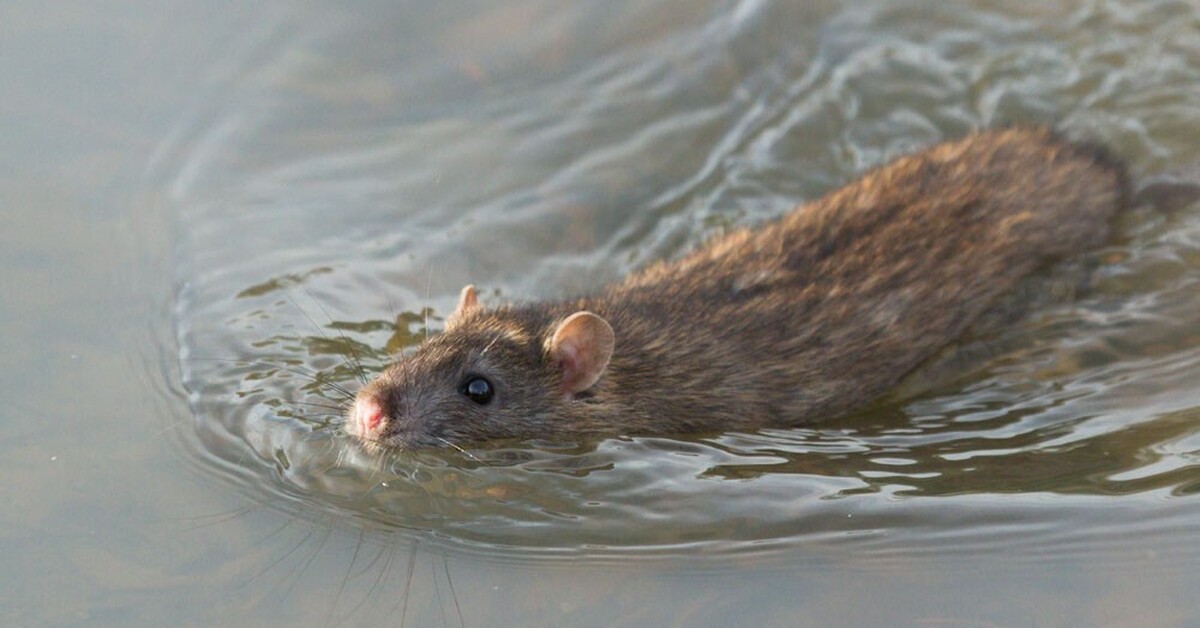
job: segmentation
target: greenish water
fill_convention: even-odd
[[[1200,624],[1200,559],[1194,542],[1200,511],[1200,205],[1166,213],[1142,206],[1121,218],[1119,239],[1098,253],[1094,288],[1070,303],[1052,302],[981,340],[985,350],[963,378],[843,420],[800,429],[570,443],[520,443],[382,458],[365,455],[340,433],[338,386],[356,388],[356,360],[369,372],[437,328],[464,283],[480,285],[487,300],[544,298],[597,286],[649,261],[678,254],[725,227],[770,219],[905,151],[976,128],[1015,122],[1047,123],[1113,147],[1140,181],[1200,162],[1200,10],[1188,2],[928,3],[906,2],[522,2],[436,5],[206,4],[9,4],[0,10],[0,185],[9,219],[0,234],[0,390],[8,401],[1,423],[0,625],[817,626],[1186,626]]]

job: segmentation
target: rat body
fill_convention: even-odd
[[[845,414],[880,397],[917,366],[962,335],[974,321],[1021,278],[1039,268],[1105,242],[1112,218],[1127,201],[1127,184],[1123,168],[1096,148],[1072,144],[1046,130],[1020,128],[978,133],[905,156],[764,226],[723,234],[676,261],[659,262],[584,298],[484,308],[469,285],[441,335],[432,337],[361,390],[347,417],[346,431],[370,447],[418,448],[505,438],[557,438],[592,433],[624,434],[738,430],[805,424]]]

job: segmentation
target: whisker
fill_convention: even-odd
[[[496,343],[501,337],[501,334],[497,334],[481,353],[480,355],[486,354]]]
[[[306,423],[317,424],[326,424],[324,418],[305,414],[295,413],[287,413],[280,416],[282,416],[298,420]]]
[[[383,587],[385,578],[391,573],[391,567],[395,553],[394,549],[380,546],[374,557],[362,569],[358,575],[366,574],[368,570],[374,569],[379,565],[375,577],[367,591],[360,601],[354,608],[347,619],[366,605],[373,598],[379,596]],[[382,559],[382,565],[379,564]]]
[[[427,280],[424,302],[423,307],[424,321],[423,323],[425,339],[428,340],[429,334],[429,314],[431,309],[429,304],[431,291],[432,276],[433,272],[432,265],[430,265]]]
[[[193,524],[183,528],[182,532],[191,532],[205,528],[226,523],[237,519],[253,511],[258,505],[250,505],[225,512],[203,515],[192,517],[181,517],[175,520],[182,522],[187,522]]]
[[[338,405],[323,403],[299,401],[288,401],[287,404],[302,405],[326,409],[331,411],[335,411],[340,414],[344,412],[349,408],[345,405]]]
[[[365,598],[376,596],[397,597],[389,591],[385,593],[381,593],[385,588],[393,573],[399,554],[396,548],[390,545],[381,545],[376,560],[382,557],[383,562],[377,572],[377,577],[369,589]],[[387,617],[392,617],[398,608],[398,602],[390,607]]]
[[[151,436],[152,439],[156,439],[164,434],[173,430],[188,425],[183,422],[175,422],[168,425],[152,433]]]
[[[442,437],[438,436],[435,438],[444,444],[459,452],[476,462],[482,463],[483,461],[458,445]]]
[[[448,626],[444,606],[436,572],[434,558],[431,554],[429,563],[430,567],[430,573],[434,588],[436,602],[441,618],[441,622],[442,626]]]
[[[465,628],[465,623],[459,601],[456,594],[455,589],[448,567],[448,561],[444,555],[443,558],[443,565],[447,582],[449,586],[450,593],[456,610],[460,626]]]
[[[311,531],[306,534],[302,540],[280,556],[263,567],[247,579],[241,583],[240,587],[245,587],[251,584],[286,560],[290,559],[292,555],[299,551],[316,533]],[[266,539],[270,538],[293,524],[290,520],[281,525],[274,531],[267,535]]]
[[[339,603],[347,585],[352,576],[355,565],[358,559],[359,553],[362,547],[365,531],[360,529],[358,539],[344,578],[342,580],[336,592],[328,613],[325,619],[325,626],[334,625],[333,620]]]
[[[388,316],[395,318],[399,310],[399,304],[394,300],[390,291],[381,289],[380,291],[386,294],[387,308],[387,312]]]
[[[362,364],[358,354],[354,352],[354,343],[349,340],[341,329],[337,329],[337,335],[342,339],[350,353],[350,366],[354,366],[354,370],[358,372],[360,382],[367,383],[367,373]],[[329,336],[325,334],[325,332],[308,314],[292,297],[289,293],[287,297],[301,314],[312,326],[325,340],[329,340]],[[308,297],[321,313],[332,323],[334,319],[317,298],[312,295],[307,288],[301,288]]]
[[[400,624],[401,628],[404,626],[407,613],[409,600],[417,555],[417,544],[414,540],[410,553],[408,569],[401,605],[401,613]]]
[[[280,370],[304,377],[315,383],[323,385],[343,395],[348,399],[354,399],[355,394],[335,382],[323,379],[324,373],[304,367],[283,365],[269,362],[239,358],[180,358],[180,361],[202,361],[223,362],[248,365]]]

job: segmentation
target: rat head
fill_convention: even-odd
[[[474,286],[465,287],[456,310],[446,320],[446,331],[425,341],[412,353],[402,357],[359,392],[347,418],[346,431],[370,449],[438,447],[501,438],[530,438],[550,435],[571,423],[572,402],[592,388],[603,375],[613,351],[614,333],[605,319],[584,310],[558,318],[540,310],[526,312],[510,309],[485,311],[478,302]]]

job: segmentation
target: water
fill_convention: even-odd
[[[724,228],[772,218],[903,152],[980,126],[1041,121],[1112,146],[1140,181],[1199,162],[1200,17],[1188,2],[994,3],[574,3],[532,1],[429,6],[268,4],[258,6],[10,4],[0,14],[0,75],[10,87],[0,111],[0,183],[12,218],[0,237],[5,418],[0,424],[4,508],[0,510],[0,623],[7,625],[851,625],[1200,625],[1193,532],[1200,519],[1200,206],[1193,202],[1168,213],[1141,206],[1121,219],[1118,241],[1096,253],[1095,286],[1076,300],[1039,305],[1030,317],[979,339],[965,375],[839,421],[803,429],[562,443],[511,443],[383,458],[365,455],[339,434],[338,386],[357,387],[357,360],[368,373],[439,327],[464,283],[480,285],[485,301],[548,297],[598,286],[651,260],[677,255]]]

